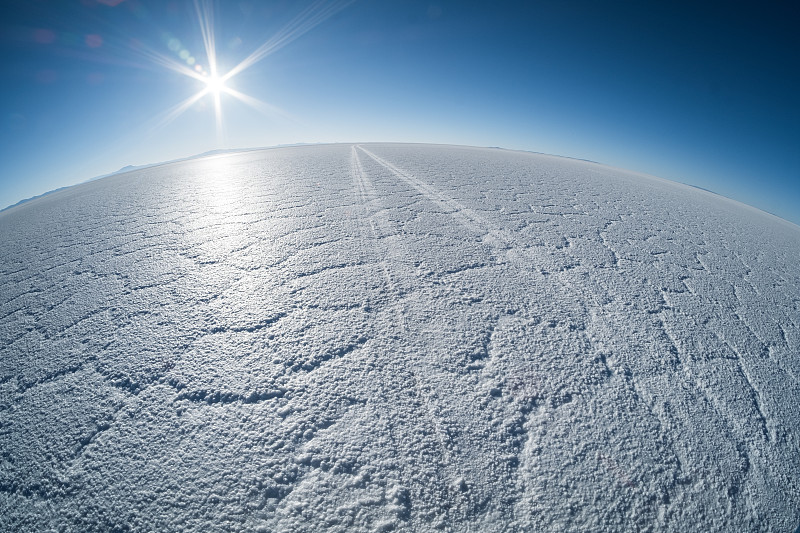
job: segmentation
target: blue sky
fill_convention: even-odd
[[[800,47],[790,3],[737,4],[568,1],[535,2],[355,1],[279,2],[239,1],[219,2],[211,8],[219,74],[224,74],[287,27],[290,37],[278,48],[226,82],[228,87],[263,102],[257,111],[223,91],[220,96],[223,131],[218,133],[213,94],[207,94],[166,125],[165,112],[205,88],[205,83],[165,67],[163,61],[210,70],[193,1],[92,0],[4,1],[0,40],[5,65],[0,74],[0,206],[132,165],[185,157],[216,148],[241,148],[301,142],[403,141],[498,146],[589,159],[707,188],[800,223],[800,67],[796,52]]]

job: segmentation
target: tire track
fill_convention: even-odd
[[[446,195],[431,185],[416,177],[406,172],[361,146],[357,144],[357,148],[419,192],[426,198],[436,205],[443,208],[461,225],[470,232],[481,235],[486,243],[500,250],[508,250],[513,249],[514,237],[509,231],[491,227],[490,223],[481,215],[452,198]]]
[[[410,306],[402,298],[402,278],[414,275],[409,272],[404,272],[397,254],[398,247],[386,247],[386,254],[379,262],[386,284],[385,293],[396,300],[385,303],[393,317],[393,329],[397,331],[387,337],[388,343],[377,347],[379,352],[392,353],[398,351],[396,339],[400,339],[399,356],[391,361],[380,364],[380,372],[385,374],[376,379],[375,386],[381,391],[388,408],[400,415],[391,417],[396,420],[404,420],[403,410],[396,407],[409,401],[402,393],[404,383],[413,383],[413,404],[407,406],[410,411],[422,411],[417,418],[423,421],[413,433],[429,434],[423,426],[431,427],[440,460],[435,465],[439,497],[436,506],[436,511],[445,511],[445,516],[438,517],[446,523],[452,523],[451,507],[454,502],[461,503],[461,494],[455,489],[456,481],[460,476],[447,444],[449,438],[443,428],[442,422],[423,388],[422,368],[418,362],[409,363],[410,358],[417,350],[405,343],[413,336],[408,324],[408,317],[411,312]],[[361,224],[362,246],[378,247],[379,235],[391,235],[392,231],[385,219],[379,214],[383,208],[378,192],[364,170],[355,145],[351,151],[352,169],[354,186],[361,205]],[[399,450],[403,446],[391,430],[390,437],[395,448]],[[410,479],[415,473],[407,472],[400,479]],[[376,209],[376,213],[368,214],[368,208],[372,204]],[[408,466],[401,463],[401,469],[406,470]],[[404,454],[409,458],[415,454]]]
[[[495,228],[486,218],[427,183],[358,145],[352,150],[357,158],[356,148],[367,155],[402,181],[420,193],[433,204],[440,207],[468,232],[481,236],[483,242],[493,249],[496,256],[504,257],[506,261],[529,277],[532,281],[538,285],[545,280],[538,262],[530,251],[517,245],[515,236],[510,232],[501,228]],[[524,502],[529,491],[527,478],[522,474],[518,487],[514,505],[505,509],[527,525],[533,524],[534,520]],[[531,454],[529,448],[535,446],[528,433],[517,454],[520,473],[528,471],[528,458]],[[521,427],[525,427],[533,412],[523,412]],[[493,377],[484,375],[480,380],[486,383],[492,381]]]
[[[519,237],[512,231],[496,227],[484,216],[453,198],[445,194],[433,186],[405,171],[373,153],[362,146],[356,144],[357,148],[421,194],[435,205],[439,206],[459,224],[471,233],[480,236],[483,242],[493,250],[495,255],[522,271],[535,283],[544,283],[546,275],[559,274],[570,270],[581,263],[570,251],[561,250],[562,254],[566,254],[570,259],[560,264],[553,262],[554,257],[553,250],[549,248],[527,246],[519,242]]]

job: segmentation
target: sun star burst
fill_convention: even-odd
[[[159,124],[164,125],[172,121],[206,96],[211,96],[213,100],[218,142],[223,142],[222,94],[229,95],[263,113],[286,115],[281,110],[262,101],[232,88],[227,84],[231,79],[277,50],[310,30],[350,4],[355,0],[315,0],[302,11],[283,28],[253,51],[250,55],[222,75],[218,73],[216,42],[214,31],[214,16],[213,0],[194,0],[195,9],[203,40],[208,71],[203,68],[195,56],[185,49],[180,49],[180,42],[176,39],[170,40],[170,49],[175,52],[184,60],[185,64],[151,49],[144,48],[140,51],[149,59],[173,71],[203,83],[202,89],[167,112]]]

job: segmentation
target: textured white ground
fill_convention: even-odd
[[[0,529],[6,531],[520,531],[796,531],[800,518],[800,227],[703,191],[586,162],[492,149],[415,145],[365,144],[284,148],[170,164],[72,187],[0,214]]]

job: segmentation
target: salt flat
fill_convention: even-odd
[[[584,161],[504,150],[430,145],[368,144],[281,148],[187,161],[139,170],[62,190],[0,213],[0,531],[703,531],[795,531],[800,517],[800,227],[705,191]]]

